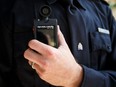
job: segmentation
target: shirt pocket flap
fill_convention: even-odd
[[[92,50],[92,51],[103,50],[109,52],[113,51],[112,50],[111,43],[110,34],[101,33],[99,32],[94,32],[90,33],[91,46]]]

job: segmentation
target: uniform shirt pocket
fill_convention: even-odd
[[[90,35],[91,45],[92,51],[103,50],[109,52],[113,51],[112,50],[111,43],[110,34],[108,34],[97,32],[91,32]]]

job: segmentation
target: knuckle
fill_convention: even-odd
[[[45,63],[43,66],[43,67],[46,72],[49,68],[49,63]]]
[[[39,67],[44,71],[44,72],[48,70],[48,66],[49,67],[47,62],[43,61],[45,62],[41,64],[43,65]]]
[[[53,57],[55,56],[55,51],[49,49],[47,50],[46,51],[47,57],[51,58],[50,57],[52,58]]]

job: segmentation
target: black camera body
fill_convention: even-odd
[[[34,31],[35,39],[36,39],[44,43],[57,48],[58,46],[57,31],[57,19],[52,19],[47,16],[49,16],[51,12],[51,8],[48,6],[43,6],[40,10],[40,14],[42,17],[41,21],[40,19],[35,19],[34,22]]]

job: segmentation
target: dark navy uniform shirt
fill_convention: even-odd
[[[34,70],[31,67],[28,63],[28,61],[24,58],[23,54],[24,52],[28,47],[27,45],[30,40],[34,38],[33,31],[32,32],[33,27],[33,23],[34,19],[39,18],[40,18],[39,13],[39,8],[44,5],[48,5],[52,8],[52,12],[50,16],[50,18],[56,18],[67,43],[69,47],[77,62],[82,65],[84,71],[84,75],[81,87],[116,87],[116,23],[113,16],[111,11],[105,1],[101,0],[9,0],[11,1],[5,0],[1,0],[0,17],[0,36],[1,34],[0,41],[1,45],[0,46],[0,87],[53,87],[49,84],[41,80]]]

